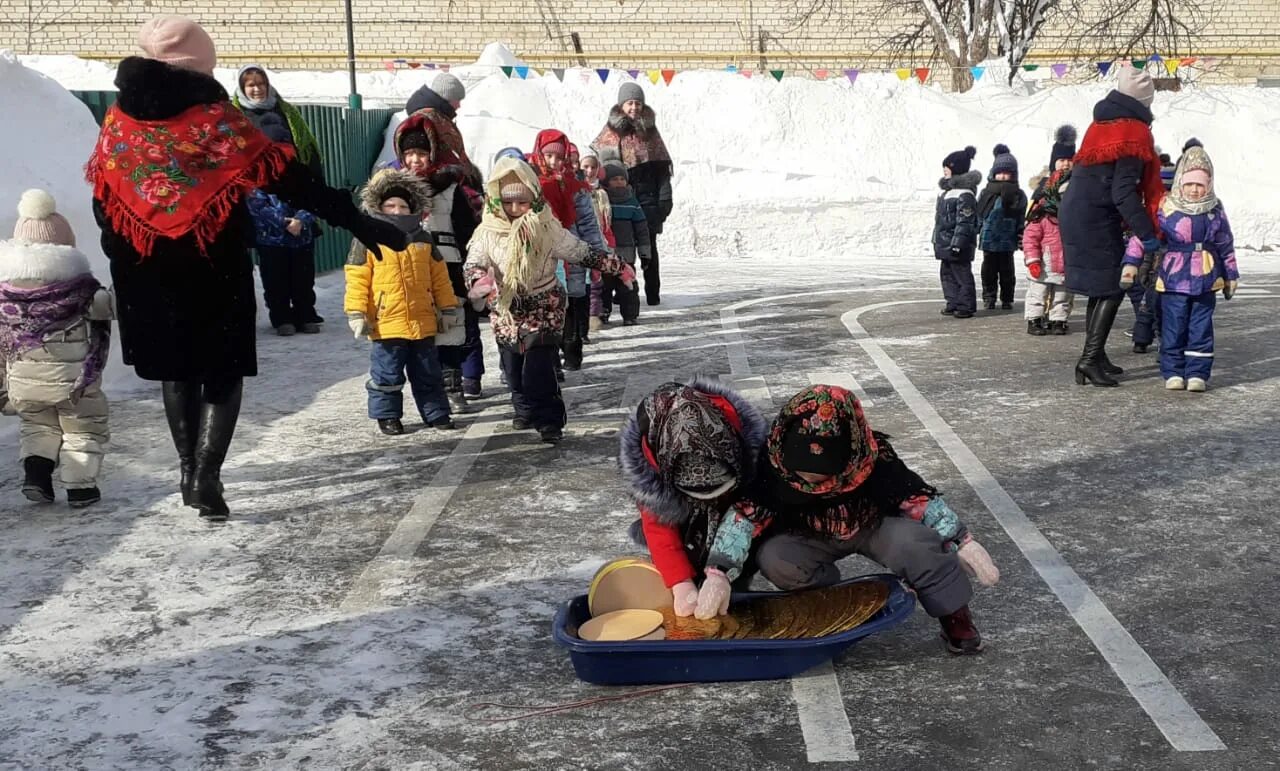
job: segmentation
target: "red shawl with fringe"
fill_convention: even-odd
[[[236,205],[252,190],[276,180],[294,157],[293,147],[273,143],[228,101],[194,106],[169,119],[156,121],[135,120],[113,106],[106,114],[97,144],[85,170],[95,198],[100,201],[113,230],[128,240],[144,260],[151,255],[157,238],[177,239],[192,234],[201,253],[207,256],[207,248],[220,234]]]
[[[1092,123],[1086,132],[1080,148],[1073,161],[1075,165],[1095,165],[1114,162],[1123,157],[1137,157],[1144,161],[1143,175],[1139,185],[1144,205],[1158,234],[1161,228],[1156,214],[1165,192],[1160,173],[1161,164],[1157,155],[1151,130],[1147,124],[1137,119],[1122,118]]]

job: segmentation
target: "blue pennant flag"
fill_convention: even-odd
[[[517,75],[522,79],[527,79],[529,72],[530,68],[527,66],[518,66],[514,68]]]
[[[974,66],[970,68],[974,80],[980,80],[985,72],[985,67],[978,66]]]

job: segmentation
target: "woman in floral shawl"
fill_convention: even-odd
[[[980,653],[983,644],[968,609],[972,588],[966,570],[985,585],[993,585],[1000,575],[988,555],[938,493],[898,458],[885,434],[870,430],[858,400],[844,388],[817,384],[792,397],[772,424],[751,494],[759,518],[771,520],[753,554],[760,570],[774,585],[787,591],[831,585],[840,579],[838,560],[859,553],[889,568],[914,590],[925,610],[941,622],[944,640],[952,654]]]

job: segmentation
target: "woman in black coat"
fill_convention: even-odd
[[[228,516],[219,475],[238,418],[243,377],[256,375],[256,304],[250,247],[254,231],[244,198],[256,186],[353,233],[376,252],[379,243],[401,250],[405,239],[398,229],[359,214],[348,192],[325,187],[287,146],[271,144],[230,102],[224,89],[212,78],[213,44],[201,27],[181,17],[161,17],[145,24],[139,40],[150,58],[128,57],[120,63],[115,81],[119,99],[108,113],[88,168],[103,251],[109,257],[116,298],[123,358],[143,380],[162,381],[165,410],[180,461],[182,501],[213,521]]]
[[[1119,87],[1094,107],[1094,118],[1075,160],[1071,180],[1060,205],[1060,222],[1066,268],[1066,286],[1071,292],[1089,296],[1086,318],[1086,335],[1083,350],[1075,369],[1076,383],[1103,386],[1118,386],[1114,376],[1124,371],[1110,362],[1105,353],[1105,344],[1124,294],[1119,285],[1127,231],[1137,236],[1150,252],[1158,248],[1154,211],[1161,198],[1160,164],[1150,127],[1154,88],[1150,75],[1143,70],[1126,67],[1121,70]]]

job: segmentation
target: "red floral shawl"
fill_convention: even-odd
[[[1074,165],[1095,165],[1114,162],[1122,157],[1137,157],[1145,161],[1140,187],[1145,207],[1157,232],[1161,232],[1156,212],[1165,193],[1160,173],[1161,164],[1155,149],[1154,140],[1149,126],[1142,121],[1130,118],[1111,120],[1092,123],[1086,132],[1081,147],[1074,159]]]
[[[153,121],[135,120],[114,106],[106,114],[96,146],[86,166],[86,177],[115,231],[128,240],[143,258],[150,257],[157,237],[175,239],[192,234],[202,255],[223,229],[235,206],[252,190],[275,181],[294,157],[293,147],[273,143],[228,101],[193,106],[171,119]]]

